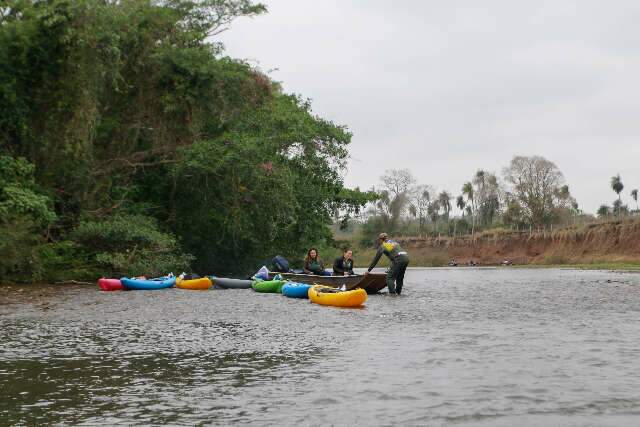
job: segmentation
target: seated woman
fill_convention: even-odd
[[[342,256],[335,259],[333,265],[333,276],[346,276],[354,274],[353,269],[353,265],[352,250],[345,250]]]
[[[318,254],[317,248],[310,248],[305,259],[304,268],[304,272],[307,274],[321,275],[325,275],[324,265]]]

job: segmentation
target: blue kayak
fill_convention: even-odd
[[[174,286],[176,280],[175,276],[170,278],[165,278],[145,280],[141,279],[133,279],[125,278],[121,279],[121,283],[126,289],[133,290],[153,290],[169,288]]]
[[[308,284],[288,282],[282,286],[282,294],[288,297],[295,298],[308,298],[308,290],[312,286]]]

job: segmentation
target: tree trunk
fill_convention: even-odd
[[[475,217],[476,219],[475,210],[475,204],[472,200],[472,210],[471,214],[472,218],[472,240],[474,239],[475,225]]]
[[[620,219],[621,215],[621,196],[619,192],[618,194],[619,198],[618,213],[618,219]]]

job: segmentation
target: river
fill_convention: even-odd
[[[402,297],[370,296],[364,309],[338,309],[319,306],[273,294],[259,294],[246,290],[100,292],[91,286],[0,286],[0,425],[69,424],[181,425],[246,423],[260,425],[429,425],[530,426],[547,425],[584,426],[640,425],[640,275],[631,273],[565,270],[456,268],[452,269],[409,269]]]

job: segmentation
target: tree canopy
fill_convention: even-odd
[[[504,171],[505,180],[511,185],[511,199],[519,204],[523,214],[529,223],[535,227],[539,227],[553,222],[553,218],[558,208],[565,205],[569,200],[568,186],[563,191],[564,181],[564,176],[554,163],[540,156],[515,156],[510,164]]]
[[[57,276],[60,265],[73,265],[73,275],[150,274],[192,268],[204,273],[241,273],[278,253],[299,257],[307,246],[330,240],[329,226],[335,212],[353,212],[373,198],[371,194],[345,188],[342,181],[351,135],[346,128],[314,115],[309,100],[283,92],[268,76],[244,62],[227,56],[215,36],[241,16],[253,16],[266,12],[266,6],[247,0],[139,0],[117,1],[85,0],[9,0],[0,7],[0,176],[0,236],[21,229],[31,237],[19,245],[3,240],[0,248],[23,248],[0,260],[0,279],[47,280]],[[16,263],[18,256],[29,261]]]

